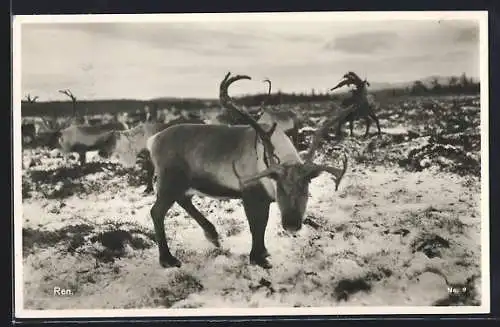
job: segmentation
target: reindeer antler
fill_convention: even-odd
[[[339,120],[343,119],[355,109],[353,106],[344,109],[339,107],[335,115],[326,120],[323,124],[316,132],[312,143],[303,163],[281,163],[277,162],[274,152],[274,147],[270,139],[278,123],[273,123],[272,128],[267,132],[247,113],[236,106],[228,95],[227,90],[228,86],[233,82],[240,79],[252,79],[248,76],[244,75],[238,75],[231,78],[228,72],[220,86],[220,100],[222,105],[234,111],[244,118],[256,131],[258,135],[261,139],[266,153],[269,159],[269,163],[268,168],[250,177],[243,178],[237,173],[235,161],[232,162],[232,167],[235,174],[239,181],[242,188],[250,183],[264,177],[272,177],[281,176],[286,166],[289,165],[302,166],[306,176],[313,178],[323,171],[330,173],[334,176],[336,185],[335,190],[337,190],[340,182],[347,169],[347,157],[344,153],[343,160],[343,165],[342,169],[336,168],[326,165],[318,165],[313,162],[313,156],[321,141],[325,133],[327,128]]]
[[[240,116],[254,129],[261,139],[270,164],[270,166],[276,165],[277,163],[274,151],[274,147],[271,141],[271,137],[277,127],[277,123],[275,121],[269,131],[266,132],[246,111],[239,108],[228,95],[228,87],[236,81],[244,79],[251,80],[251,77],[244,75],[237,75],[230,77],[231,73],[229,71],[223,80],[220,84],[220,92],[219,96],[221,105],[226,108],[232,110]]]
[[[350,78],[356,82],[362,82],[362,80],[357,74],[352,71],[349,71],[347,74]]]
[[[26,98],[25,96],[27,102],[30,103],[35,103],[38,98],[38,96],[31,97],[31,94],[27,94]]]
[[[261,81],[268,84],[267,100],[268,98],[269,100],[271,93],[272,85],[272,81],[271,83],[270,79],[267,78]],[[265,104],[266,100],[266,98],[265,97],[261,103],[261,107],[260,109],[262,110]]]
[[[59,90],[59,93],[61,93],[67,96],[71,99],[73,106],[73,112],[75,115],[76,111],[76,104],[77,100],[76,98],[69,89],[64,89],[66,90]]]
[[[270,95],[271,94],[272,84],[272,83],[269,78],[267,78],[262,81],[263,82],[268,83],[268,94],[266,95]]]
[[[68,96],[73,101],[71,102],[76,102],[76,98],[69,89],[64,89],[66,90],[59,90],[59,92]]]
[[[334,114],[326,119],[320,127],[316,130],[312,141],[307,153],[305,154],[304,159],[309,162],[312,162],[315,153],[319,147],[326,133],[328,128],[339,121],[344,119],[352,112],[356,109],[355,106],[352,105],[345,108],[340,107],[334,103],[332,105],[336,109]]]
[[[343,75],[343,79],[334,87],[329,90],[332,91],[345,85],[349,85],[353,84],[358,86],[364,83],[366,83],[369,87],[369,83],[365,80],[364,82],[355,72],[350,71],[349,72]]]
[[[71,99],[72,103],[73,114],[71,118],[68,120],[70,121],[76,118],[77,114],[77,109],[76,107],[77,99],[69,89],[65,89],[63,90],[59,90],[58,92],[67,96]],[[68,125],[68,124],[67,120],[64,124],[64,125]]]

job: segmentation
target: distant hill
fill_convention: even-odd
[[[375,91],[383,90],[388,89],[397,89],[401,88],[412,87],[416,81],[398,82],[393,83],[387,82],[380,82],[367,80],[371,83],[369,89]],[[451,76],[446,76],[432,75],[434,76],[429,76],[418,79],[427,87],[432,87],[434,79],[437,79],[437,82],[442,85],[448,85],[450,80]],[[479,79],[473,78],[473,82],[479,82]],[[455,76],[456,78],[460,78],[460,76]]]

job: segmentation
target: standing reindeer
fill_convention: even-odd
[[[106,133],[102,150],[98,153],[103,157],[110,157],[112,154],[114,158],[119,160],[124,167],[130,168],[134,167],[137,163],[141,164],[146,173],[146,188],[143,194],[149,194],[154,191],[153,184],[154,168],[149,151],[147,149],[147,139],[157,133],[167,128],[178,124],[189,123],[204,124],[204,121],[196,117],[181,117],[167,122],[143,122],[132,128],[121,131],[117,129],[115,131]]]
[[[265,99],[261,106],[261,115],[257,122],[260,124],[266,124],[271,125],[275,122],[277,123],[277,127],[282,129],[291,139],[295,147],[299,146],[298,145],[298,137],[300,125],[300,121],[297,115],[293,111],[289,110],[272,110],[266,110],[264,107]],[[271,90],[272,86],[270,79],[266,79],[262,81],[268,83],[268,96],[272,95],[271,94]]]
[[[103,124],[93,125],[85,124],[81,117],[78,113],[76,107],[76,97],[72,94],[70,90],[61,90],[60,92],[70,97],[73,105],[73,116],[62,126],[55,130],[61,150],[67,153],[73,152],[77,152],[79,156],[79,161],[80,165],[84,165],[86,162],[86,152],[91,151],[100,151],[102,147],[107,141],[110,136],[110,132],[116,130],[123,130],[127,128],[127,126],[121,122],[112,122]]]
[[[35,140],[36,134],[36,127],[34,123],[30,122],[22,122],[21,131],[23,143],[31,143]],[[38,96],[33,97],[29,94],[25,97],[26,101],[29,105],[30,105],[34,104],[38,98]]]
[[[67,96],[71,99],[72,105],[72,113],[71,117],[74,122],[80,124],[84,123],[84,119],[80,114],[77,109],[77,99],[68,88],[64,90],[59,90],[58,92]]]
[[[300,230],[308,199],[308,184],[324,170],[335,176],[336,190],[347,168],[347,158],[344,154],[342,169],[313,163],[312,159],[315,151],[319,145],[321,136],[330,124],[325,123],[317,132],[304,162],[289,138],[277,125],[259,124],[246,112],[234,104],[228,93],[228,87],[235,81],[245,79],[250,80],[250,76],[240,75],[231,77],[229,72],[220,84],[220,100],[222,105],[247,120],[249,125],[241,125],[179,124],[168,128],[154,135],[147,140],[147,146],[155,169],[156,181],[156,200],[150,211],[154,226],[156,238],[159,249],[159,262],[162,267],[180,267],[181,263],[170,251],[166,238],[164,220],[168,211],[174,203],[180,205],[202,228],[207,239],[217,247],[220,246],[219,235],[214,226],[192,203],[192,195],[197,194],[219,198],[242,199],[244,208],[252,236],[252,245],[250,253],[250,263],[255,264],[267,269],[271,268],[264,240],[271,202],[277,202],[281,212],[281,219],[284,229],[294,232]],[[349,114],[351,109],[345,109],[332,119],[333,123]],[[109,142],[107,151],[110,156],[116,151],[116,142]]]
[[[358,75],[353,72],[348,72],[343,76],[343,80],[329,91],[332,91],[345,85],[354,85],[355,87],[350,98],[345,99],[342,103],[343,106],[352,106],[357,109],[351,113],[344,121],[340,121],[337,130],[337,135],[341,136],[341,126],[347,121],[349,121],[350,133],[351,137],[353,134],[353,120],[360,118],[364,118],[366,125],[366,129],[364,137],[368,136],[372,118],[376,122],[379,136],[381,132],[379,121],[375,113],[374,108],[375,105],[372,99],[368,94],[367,88],[370,84],[366,80],[362,80]]]

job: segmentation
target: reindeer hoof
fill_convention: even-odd
[[[264,255],[262,255],[258,257],[251,257],[250,260],[250,264],[259,266],[263,268],[264,269],[268,269],[272,268],[272,265]],[[269,256],[268,254],[267,256]]]
[[[211,235],[206,233],[205,236],[207,240],[213,244],[216,248],[220,248],[221,246],[219,236],[218,234],[214,235]]]
[[[163,268],[180,267],[181,267],[181,263],[178,259],[173,256],[168,256],[170,257],[160,257],[160,264]]]
[[[143,193],[143,195],[148,195],[153,193],[154,191],[154,189],[152,188],[146,188]]]

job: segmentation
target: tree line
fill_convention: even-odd
[[[174,108],[178,110],[198,110],[204,108],[212,108],[220,106],[218,99],[208,100],[184,99],[155,99],[148,101],[116,99],[118,100],[86,100],[78,101],[77,105],[82,114],[89,115],[107,113],[114,114],[120,112],[132,112],[143,109],[145,105],[155,108]],[[418,79],[408,86],[403,87],[369,91],[376,96],[391,97],[414,95],[418,96],[427,95],[461,95],[478,94],[480,89],[480,83],[464,73],[458,76],[450,76],[446,82],[440,82],[438,78],[432,78],[428,84]],[[345,97],[347,92],[336,95],[323,91],[313,89],[308,92],[292,93],[286,93],[279,91],[269,94],[264,93],[245,95],[234,98],[241,104],[247,106],[259,106],[263,103],[268,105],[291,104],[310,102],[322,102]],[[72,104],[67,101],[38,102],[36,97],[28,95],[22,102],[22,116],[49,115],[72,115]]]
[[[452,76],[448,78],[446,82],[440,82],[437,77],[432,78],[427,85],[422,80],[417,80],[408,86],[402,87],[388,88],[377,90],[369,91],[376,96],[390,97],[414,95],[414,96],[431,95],[471,95],[480,93],[480,83],[463,73],[459,76]],[[248,106],[255,106],[260,104],[264,101],[268,105],[287,104],[291,104],[307,102],[318,102],[330,100],[333,98],[341,98],[346,96],[347,92],[342,93],[335,95],[325,92],[319,92],[313,89],[310,93],[282,93],[279,91],[270,95],[264,94],[248,95],[238,98],[239,102]]]

